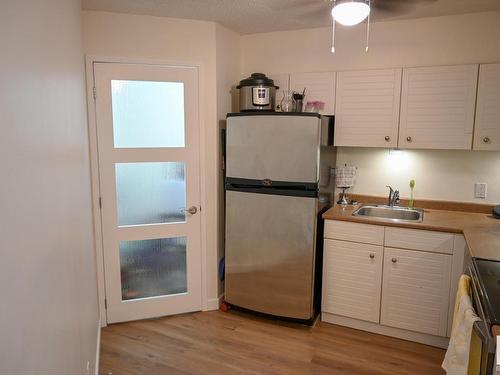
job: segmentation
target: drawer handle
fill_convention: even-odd
[[[406,138],[407,142],[412,142],[412,138],[413,137],[409,136]]]
[[[392,263],[396,263],[397,262],[397,258],[393,258],[391,259]]]
[[[385,141],[389,142],[390,140],[390,136],[385,136]]]
[[[370,259],[374,259],[375,258],[375,254],[374,253],[370,253],[369,255]]]
[[[489,137],[484,137],[483,140],[484,143],[490,143],[491,141]]]

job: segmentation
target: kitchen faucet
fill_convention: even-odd
[[[385,186],[388,187],[390,190],[388,200],[388,204],[386,205],[393,207],[391,206],[399,205],[400,201],[399,195],[399,191],[398,190],[394,190],[391,186]]]

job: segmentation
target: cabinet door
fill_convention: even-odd
[[[476,118],[474,140],[474,150],[489,150],[500,151],[500,64],[485,64],[480,66],[479,81],[477,101]]]
[[[384,256],[381,316],[380,324],[438,336],[446,336],[447,328],[452,255],[430,253],[426,252],[391,248],[384,248]]]
[[[323,268],[323,284],[322,311],[377,323],[379,322],[382,265],[383,255],[383,247],[379,246],[334,240],[325,240]]]
[[[290,76],[290,89],[301,93],[306,88],[304,107],[308,101],[321,101],[325,103],[323,114],[328,115],[334,115],[335,91],[335,72],[316,72],[314,73],[292,73]]]
[[[381,147],[397,147],[399,118],[401,81],[402,69],[388,69],[384,70],[354,71],[337,73],[336,109],[335,146]]]
[[[282,99],[283,99],[283,91],[288,90],[289,90],[289,83],[290,75],[288,74],[270,74],[269,76],[279,88],[276,92],[275,109],[278,110]]]
[[[434,149],[471,149],[472,142],[477,83],[478,65],[474,65],[409,68],[403,70],[399,144],[399,148]]]

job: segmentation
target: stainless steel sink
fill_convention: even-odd
[[[394,206],[374,205],[364,205],[351,214],[354,216],[361,216],[377,218],[397,222],[422,222],[424,213],[422,209],[411,209],[403,207]]]

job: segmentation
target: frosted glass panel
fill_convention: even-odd
[[[142,148],[165,147],[185,147],[184,130],[184,84],[180,82],[163,82],[145,81],[111,80],[114,145],[117,148]]]
[[[182,210],[186,205],[185,164],[180,162],[142,162],[138,163],[119,163],[115,164],[116,180],[117,208],[118,226],[164,223],[179,222],[185,222],[185,214]]]
[[[187,293],[186,237],[178,237],[176,238],[168,238],[120,242],[120,258],[122,293],[122,300],[127,300],[183,293]]]

